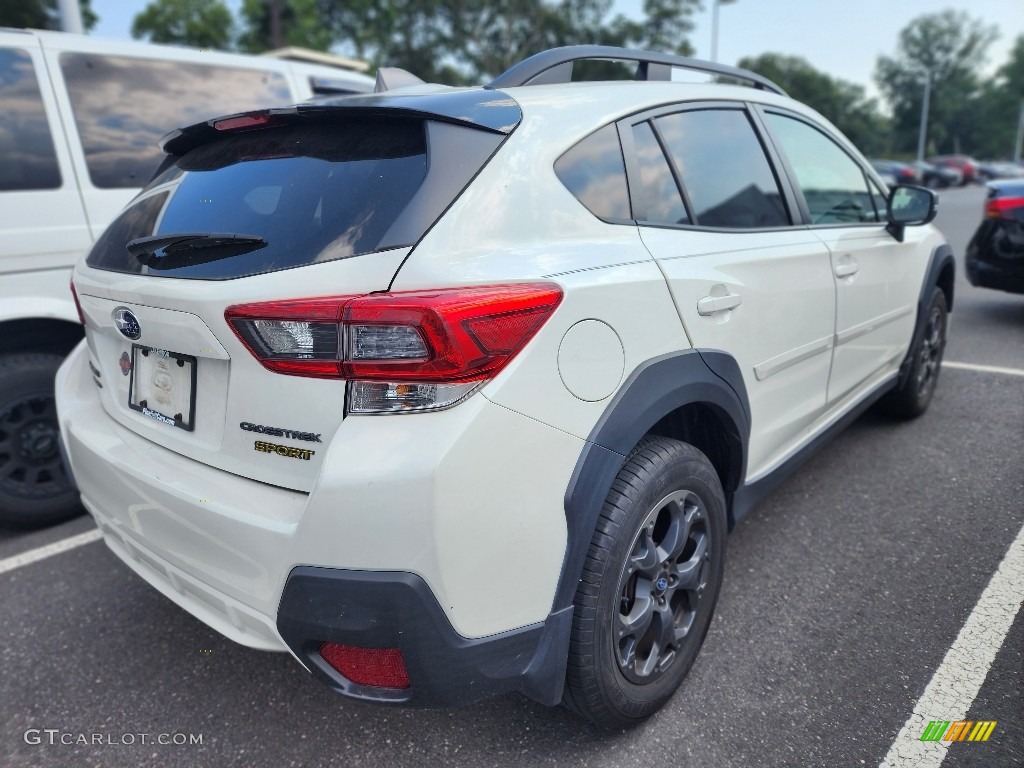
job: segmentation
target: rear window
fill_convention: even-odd
[[[242,69],[175,61],[165,61],[72,52],[60,55],[60,65],[66,83],[92,184],[99,188],[140,188],[149,180],[163,158],[158,146],[159,139],[173,129],[221,115],[290,103],[292,99],[286,79],[280,74],[256,69]]]
[[[89,266],[107,270],[181,278],[228,279],[333,260],[413,243],[452,198],[430,193],[430,205],[409,205],[427,177],[427,123],[417,119],[392,120],[365,118],[343,123],[303,123],[230,135],[187,152],[161,173],[100,237],[86,261]],[[140,238],[181,233],[228,233],[261,238],[267,244],[252,249],[224,247],[209,248],[192,263],[183,263],[180,254],[169,269],[147,264],[126,250],[127,242]],[[474,130],[454,128],[443,134],[445,144],[460,145],[458,133],[482,134]],[[394,242],[396,229],[410,241]],[[440,175],[448,163],[438,161]],[[408,219],[415,218],[418,226],[408,226]],[[477,168],[459,169],[471,175]]]

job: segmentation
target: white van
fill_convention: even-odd
[[[295,61],[109,40],[61,33],[0,28],[0,524],[27,526],[47,525],[78,514],[82,510],[61,459],[53,397],[53,377],[62,359],[82,337],[81,320],[69,287],[70,267],[154,173],[162,159],[158,138],[178,127],[229,112],[302,101],[321,93],[372,92],[375,80],[361,73]]]

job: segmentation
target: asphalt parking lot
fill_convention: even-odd
[[[236,647],[180,610],[131,573],[100,542],[92,542],[25,564],[13,558],[93,529],[88,517],[36,533],[0,531],[0,766],[535,766],[840,766],[879,765],[942,666],[946,688],[966,692],[972,682],[944,661],[1024,524],[1024,297],[971,288],[960,271],[944,370],[930,412],[911,424],[895,424],[869,412],[776,491],[730,536],[724,590],[703,651],[679,693],[661,713],[632,731],[602,735],[563,711],[509,696],[451,712],[384,709],[344,700],[316,684],[290,657]],[[959,742],[948,749],[943,766],[1024,766],[1024,616],[1019,578],[994,598],[1015,620],[1003,636],[965,635],[966,652],[994,642],[992,668],[972,668],[980,688],[967,713],[931,710],[925,720],[997,721],[987,743]],[[938,221],[959,259],[982,211],[981,188],[943,191]]]

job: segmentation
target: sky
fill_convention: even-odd
[[[848,3],[837,0],[731,0],[719,8],[719,62],[734,65],[740,58],[771,52],[800,56],[827,74],[865,86],[870,94],[878,95],[872,77],[877,56],[895,53],[900,30],[916,16],[952,8],[999,27],[1000,37],[989,51],[989,62],[983,74],[989,75],[1006,60],[1014,39],[1024,33],[1024,0],[854,0]],[[130,40],[131,19],[146,5],[148,0],[92,0],[92,7],[101,19],[92,35]],[[689,38],[698,58],[709,58],[711,46],[711,0],[704,0],[705,10],[694,15],[695,29]],[[634,17],[642,17],[642,0],[616,0],[611,14],[620,13]],[[236,12],[242,0],[228,0],[228,5]]]

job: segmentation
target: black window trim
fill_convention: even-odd
[[[769,142],[760,120],[754,116],[753,103],[745,100],[708,100],[700,101],[676,102],[660,106],[630,115],[618,121],[619,134],[626,167],[627,187],[630,193],[630,205],[635,219],[629,223],[639,226],[666,229],[735,234],[786,231],[805,226],[807,219],[805,215],[797,216],[801,209],[797,207],[799,200],[791,182],[791,174],[787,174],[781,164],[782,159],[773,144]],[[650,121],[652,129],[664,153],[665,148],[664,139],[653,121],[662,116],[692,111],[723,110],[744,111],[768,162],[769,168],[780,190],[790,224],[770,227],[746,228],[716,227],[692,223],[694,219],[691,202],[683,184],[678,169],[667,153],[666,158],[677,185],[682,190],[683,202],[692,222],[684,224],[644,221],[638,213],[639,206],[632,193],[632,189],[639,189],[640,171],[635,155],[635,146],[632,139],[632,130],[634,126]]]
[[[794,193],[803,224],[807,229],[868,228],[886,227],[886,212],[877,210],[872,181],[879,191],[885,188],[870,165],[861,162],[849,151],[848,142],[822,125],[796,112],[781,107],[756,103],[751,103],[751,110],[764,133],[766,141],[770,143],[790,186]],[[825,136],[860,169],[870,198],[880,220],[873,222],[853,222],[815,223],[811,220],[810,211],[802,191],[796,181],[796,174],[787,157],[782,151],[765,118],[765,114],[773,114],[797,120]]]

